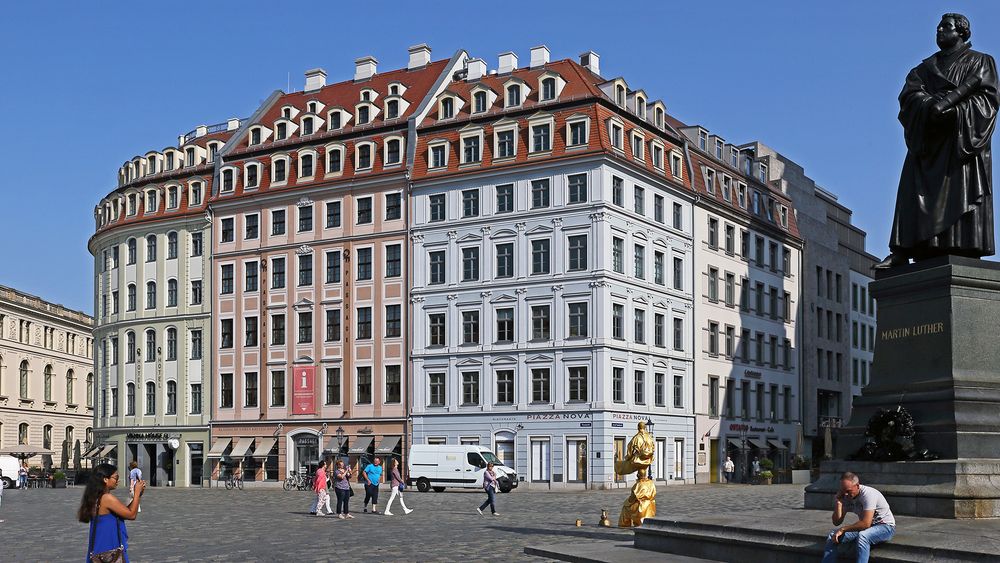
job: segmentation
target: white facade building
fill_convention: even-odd
[[[663,181],[599,156],[576,159],[567,164],[543,164],[513,172],[417,182],[413,191],[413,352],[413,443],[478,443],[493,448],[505,463],[515,468],[522,486],[553,488],[580,486],[608,488],[625,484],[625,478],[614,474],[613,463],[641,421],[652,421],[657,447],[653,478],[675,482],[694,482],[694,414],[692,402],[692,266],[690,197]]]
[[[869,283],[874,280],[870,277],[852,270],[850,274],[851,288],[851,311],[850,315],[851,327],[851,385],[852,397],[861,395],[862,389],[869,383],[873,365],[876,324],[875,300],[871,296],[868,290]]]

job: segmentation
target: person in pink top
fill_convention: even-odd
[[[330,504],[328,491],[327,472],[330,462],[326,461],[320,464],[315,474],[314,483],[314,490],[317,494],[316,511],[316,516],[325,516],[322,509],[325,505],[328,516],[333,514]]]
[[[391,507],[395,499],[398,497],[405,515],[413,511],[407,507],[404,502],[402,492],[405,487],[405,483],[399,471],[399,463],[396,458],[392,458],[390,465],[390,473],[392,489],[390,497],[385,510],[383,514],[387,516],[392,516]]]

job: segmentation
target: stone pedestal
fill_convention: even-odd
[[[830,497],[836,490],[836,476],[843,470],[855,471],[864,482],[882,490],[896,513],[954,518],[1000,517],[1000,489],[990,478],[1000,470],[1000,263],[951,256],[934,259],[879,273],[869,289],[878,305],[874,364],[870,383],[854,401],[850,422],[838,432],[836,459],[844,460],[864,445],[867,421],[880,408],[906,407],[915,419],[918,449],[926,448],[938,455],[941,461],[893,463],[827,462],[821,466],[821,479],[806,489],[806,507],[830,508]]]

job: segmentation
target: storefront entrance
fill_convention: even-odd
[[[319,460],[319,440],[318,436],[311,434],[299,434],[293,438],[294,442],[294,455],[293,462],[295,471],[306,471],[308,467],[317,464]]]
[[[190,462],[189,471],[189,486],[201,487],[203,481],[204,459],[203,451],[204,445],[200,442],[193,442],[188,444]]]

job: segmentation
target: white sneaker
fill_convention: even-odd
[[[409,514],[414,511],[412,510],[414,509],[405,509],[404,507],[404,514]]]
[[[492,515],[495,516],[499,516],[499,513],[495,512],[493,512]]]
[[[479,515],[482,516],[483,514],[483,513],[481,509],[477,507],[476,509]]]
[[[386,516],[393,516],[393,512],[392,514],[391,512],[387,510],[382,513],[382,514]]]
[[[338,519],[345,519],[345,515],[343,514],[338,514]]]
[[[316,516],[320,517],[325,516],[325,514],[321,512],[317,511],[316,514]]]

